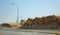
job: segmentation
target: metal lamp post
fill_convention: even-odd
[[[16,23],[20,22],[19,21],[19,6],[17,4],[13,3],[11,3],[11,4],[16,6],[17,8],[17,18]]]

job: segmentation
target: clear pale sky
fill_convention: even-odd
[[[12,3],[14,3],[18,5],[19,7],[19,18],[20,16],[19,20],[21,20],[21,15],[22,17],[22,19],[32,18],[37,17],[51,15],[55,14],[56,15],[60,15],[60,0],[0,0],[0,23],[7,22],[16,22],[17,12],[17,7],[16,6],[11,4]]]

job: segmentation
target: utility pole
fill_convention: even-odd
[[[17,4],[13,3],[11,3],[11,4],[16,6],[17,8],[17,16],[16,23],[19,23],[19,6]]]

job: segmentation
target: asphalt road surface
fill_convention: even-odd
[[[26,32],[20,31],[22,32],[18,31],[12,31],[0,30],[0,35],[56,35],[54,34],[48,34],[44,33],[34,32]]]

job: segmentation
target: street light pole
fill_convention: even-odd
[[[17,18],[16,23],[20,22],[19,21],[19,6],[17,4],[13,3],[11,3],[11,4],[16,6],[17,8]]]

